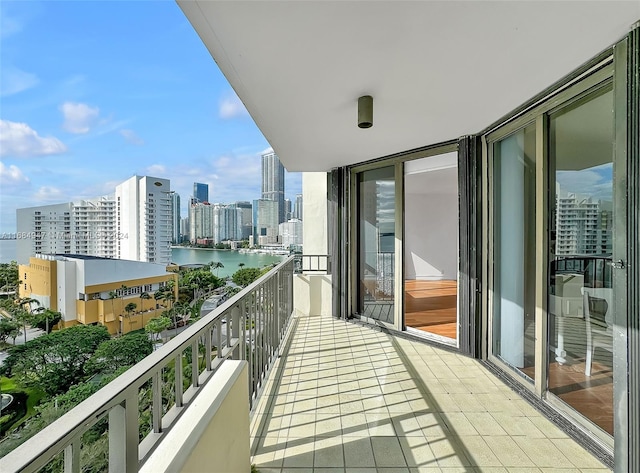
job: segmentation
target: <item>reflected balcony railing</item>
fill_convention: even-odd
[[[44,467],[51,471],[80,472],[92,458],[83,458],[82,451],[83,436],[100,423],[108,436],[109,472],[137,472],[166,435],[196,398],[208,381],[227,359],[247,360],[249,375],[249,404],[253,407],[267,378],[268,371],[277,357],[293,311],[293,287],[294,257],[289,257],[265,275],[224,303],[207,314],[100,390],[1,459],[1,472],[35,472]]]
[[[331,274],[331,260],[329,255],[320,255],[296,254],[294,257],[294,269],[295,273],[314,273]]]

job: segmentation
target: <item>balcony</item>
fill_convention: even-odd
[[[316,315],[311,304],[296,299],[318,296],[303,291],[293,294],[311,278],[329,275],[294,275],[294,259],[290,258],[183,332],[1,460],[3,472],[34,472],[55,460],[65,472],[80,472],[88,461],[81,449],[83,434],[100,422],[108,423],[109,472],[209,471],[222,472],[249,471],[249,464],[255,463],[261,473],[273,472],[430,471],[457,472],[504,471],[610,471],[489,371],[477,360],[326,315]],[[149,419],[142,441],[138,441],[144,413]]]

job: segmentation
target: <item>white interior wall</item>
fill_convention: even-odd
[[[434,280],[457,280],[458,246],[458,218],[457,195],[453,194],[426,195],[422,194],[406,194],[405,211],[405,279]]]
[[[405,165],[405,279],[434,280],[457,280],[458,262],[458,197],[456,153],[447,154],[413,161]]]

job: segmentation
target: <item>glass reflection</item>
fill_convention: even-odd
[[[612,325],[613,321],[611,263],[613,235],[613,94],[609,88],[571,105],[552,115],[549,122],[550,183],[555,191],[550,197],[551,214],[549,287],[548,292],[549,334],[549,390],[608,433],[613,434],[613,370]]]
[[[394,304],[395,217],[395,189],[394,166],[359,173],[358,192],[359,204],[359,239],[360,243],[359,266],[359,311],[363,316],[393,324]]]
[[[536,254],[535,227],[535,206],[536,202],[535,187],[536,172],[535,151],[535,126],[531,125],[497,143],[494,148],[494,264],[494,303],[492,353],[529,378],[534,379],[535,373],[535,261]]]

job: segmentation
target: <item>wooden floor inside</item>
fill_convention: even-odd
[[[430,281],[416,280],[405,280],[405,325],[412,328],[456,340],[457,336],[457,281],[453,280]]]

